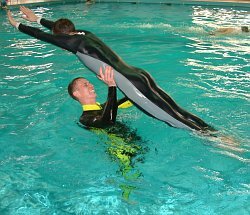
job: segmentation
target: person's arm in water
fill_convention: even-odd
[[[76,35],[77,36],[65,35],[67,34],[58,35],[54,35],[44,32],[41,30],[40,29],[24,25],[15,21],[15,20],[12,16],[10,11],[8,11],[7,14],[10,24],[15,27],[22,32],[40,40],[47,42],[67,50],[75,54],[76,54],[78,48],[80,43],[81,43],[81,39]]]
[[[93,127],[102,128],[116,124],[115,123],[117,114],[117,110],[118,106],[117,103],[116,84],[114,80],[114,75],[113,71],[111,67],[106,67],[104,75],[101,68],[100,69],[100,74],[99,79],[101,80],[109,86],[108,92],[108,96],[107,101],[101,106],[104,107],[99,109],[101,110],[94,110],[84,111],[80,119],[80,122],[84,125],[88,127]]]
[[[22,6],[20,6],[20,11],[24,14],[23,17],[25,19],[28,21],[32,22],[36,22],[49,29],[50,30],[52,30],[54,23],[55,22],[51,21],[45,19],[41,17],[38,17],[33,11],[26,7]]]
[[[120,104],[122,109],[122,105],[126,103],[127,104],[126,107],[123,108],[125,108],[129,107],[133,105],[131,101],[128,97],[124,97],[120,99],[117,101],[117,105],[119,108]]]

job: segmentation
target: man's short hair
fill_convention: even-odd
[[[79,79],[84,79],[82,77],[78,77],[74,79],[69,83],[68,88],[68,92],[71,97],[77,101],[78,101],[78,98],[75,97],[73,93],[77,90],[76,84]]]
[[[53,26],[52,30],[53,34],[68,34],[75,31],[75,27],[73,23],[68,19],[60,19],[56,21]]]
[[[242,32],[247,32],[245,33],[249,32],[249,28],[246,26],[242,26],[241,28]]]

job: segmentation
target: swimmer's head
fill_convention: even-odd
[[[88,104],[95,103],[96,95],[94,88],[94,86],[87,80],[81,77],[79,77],[74,79],[69,83],[68,88],[68,92],[71,97],[82,104]]]
[[[70,20],[66,19],[60,19],[56,21],[53,26],[52,30],[53,34],[69,34],[75,31],[75,27],[73,23]]]
[[[68,88],[68,92],[70,96],[74,99],[78,101],[78,98],[73,94],[75,94],[74,91],[75,93],[78,89],[77,82],[81,79],[83,78],[81,77],[79,77],[74,79],[69,83]]]
[[[246,26],[242,26],[241,28],[242,32],[244,32],[248,33],[249,32],[249,28]]]

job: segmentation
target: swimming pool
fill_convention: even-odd
[[[84,76],[94,83],[101,102],[105,101],[106,89],[72,54],[19,33],[10,26],[5,18],[1,19],[0,40],[1,48],[1,133],[0,210],[1,214],[228,214],[250,214],[249,197],[250,188],[249,179],[249,59],[250,49],[249,34],[210,36],[208,32],[220,26],[230,26],[249,25],[249,10],[245,8],[217,7],[182,5],[157,5],[105,3],[87,5],[79,3],[61,5],[57,4],[34,8],[39,13],[48,18],[68,17],[74,21],[79,29],[86,29],[93,32],[101,38],[121,56],[128,63],[145,69],[150,72],[160,86],[165,90],[184,108],[197,115],[224,133],[238,139],[240,146],[230,149],[185,130],[171,128],[164,124],[145,115],[135,108],[120,110],[118,120],[124,122],[142,138],[135,142],[137,154],[131,165],[119,157],[119,149],[127,143],[118,138],[113,138],[100,131],[90,132],[78,126],[77,122],[82,108],[67,95],[67,83],[75,77]],[[18,12],[14,9],[13,14],[18,18]],[[1,10],[1,18],[6,16]]]

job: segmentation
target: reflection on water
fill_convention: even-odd
[[[248,101],[250,97],[249,90],[249,72],[250,64],[249,60],[250,52],[250,34],[248,33],[222,35],[218,37],[202,34],[197,37],[197,33],[194,35],[184,35],[190,42],[186,45],[190,51],[189,57],[182,62],[191,69],[190,74],[190,78],[179,78],[180,82],[189,84],[184,84],[185,86],[199,88],[205,91],[205,95],[211,97],[241,98]],[[208,30],[215,29],[221,27],[237,27],[245,25],[250,26],[249,11],[217,8],[207,8],[194,6],[192,20],[194,24]],[[199,78],[199,82],[195,81]]]
[[[250,16],[249,11],[241,9],[226,8],[222,8],[216,7],[216,8],[200,6],[193,6],[193,9],[192,20],[194,24],[201,25],[205,27],[217,28],[220,27],[232,27],[245,26],[243,25],[249,26],[249,20]]]

